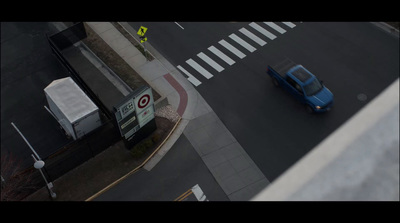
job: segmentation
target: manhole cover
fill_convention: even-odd
[[[357,95],[357,98],[358,100],[363,102],[367,100],[367,96],[365,94],[361,93]]]

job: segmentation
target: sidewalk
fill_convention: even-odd
[[[191,83],[171,64],[164,58],[147,42],[146,45],[148,52],[152,54],[155,59],[151,61],[147,61],[145,57],[109,22],[87,22],[88,25],[145,80],[154,89],[163,97],[167,98],[169,103],[177,112],[182,118],[178,125],[167,141],[153,158],[146,163],[143,168],[149,171],[159,162],[177,140],[181,134],[185,135],[195,149],[219,184],[231,201],[248,201],[270,183],[267,179],[224,125]],[[123,22],[119,23],[137,40],[136,32],[128,23]]]

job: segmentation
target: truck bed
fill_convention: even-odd
[[[283,78],[284,78],[284,76],[287,72],[288,70],[297,65],[296,63],[287,58],[286,58],[280,62],[276,65],[272,66],[273,69]]]

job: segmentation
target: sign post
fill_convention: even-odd
[[[140,41],[143,45],[144,50],[145,54],[146,60],[148,60],[147,57],[147,50],[145,44],[146,40],[147,42],[147,37],[145,36],[145,32],[146,33],[148,28],[147,28],[143,26],[142,26],[138,29],[140,30],[136,33],[139,35]]]

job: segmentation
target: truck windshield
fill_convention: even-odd
[[[315,79],[307,85],[304,86],[305,94],[308,96],[314,95],[319,92],[322,88],[322,86],[318,79],[317,78],[313,78]]]

